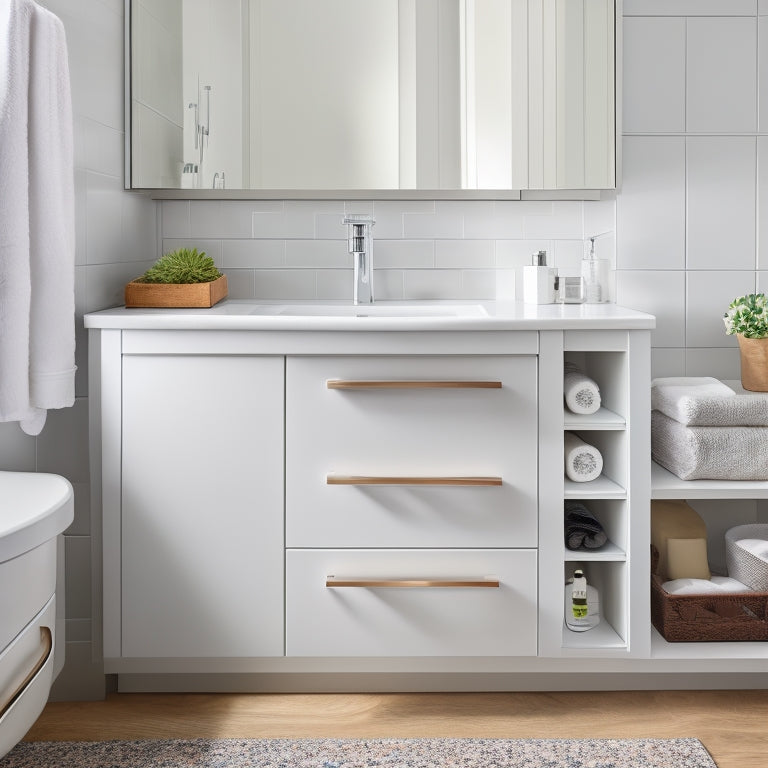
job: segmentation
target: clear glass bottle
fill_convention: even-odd
[[[584,284],[585,303],[592,304],[605,303],[609,301],[610,297],[609,285],[610,263],[607,259],[596,258],[595,251],[595,240],[597,236],[589,238],[590,246],[585,251],[585,255],[581,265]]]

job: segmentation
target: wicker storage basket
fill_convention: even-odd
[[[768,540],[768,524],[748,524],[734,527],[728,530],[725,535],[728,575],[757,591],[768,591],[768,562],[760,558],[738,545],[738,541],[742,539],[761,539]]]
[[[651,574],[651,618],[653,626],[668,642],[711,642],[768,641],[768,592],[754,592],[739,594],[672,595],[663,590],[661,578],[655,573]],[[656,557],[651,556],[655,567]]]

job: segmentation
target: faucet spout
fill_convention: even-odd
[[[348,243],[349,251],[353,256],[354,279],[353,286],[353,304],[369,304],[374,302],[373,277],[373,248],[371,228],[375,222],[373,218],[365,215],[354,215],[350,214],[344,218],[343,223],[348,225],[349,230]]]

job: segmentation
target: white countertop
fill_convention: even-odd
[[[463,331],[601,329],[651,329],[655,327],[655,316],[612,304],[564,304],[534,305],[517,302],[427,301],[396,302],[384,300],[373,305],[373,315],[366,314],[366,306],[354,306],[351,302],[287,301],[266,301],[225,299],[213,307],[204,309],[127,308],[121,307],[90,313],[85,316],[85,327],[90,328],[121,329],[299,331]]]

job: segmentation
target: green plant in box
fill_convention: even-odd
[[[198,252],[196,248],[180,248],[163,256],[139,278],[137,282],[172,284],[190,284],[211,282],[222,276],[215,266],[212,258],[206,256],[204,252]]]
[[[768,298],[762,293],[737,297],[731,302],[728,309],[723,317],[727,335],[739,334],[746,338],[757,339],[768,338]]]

